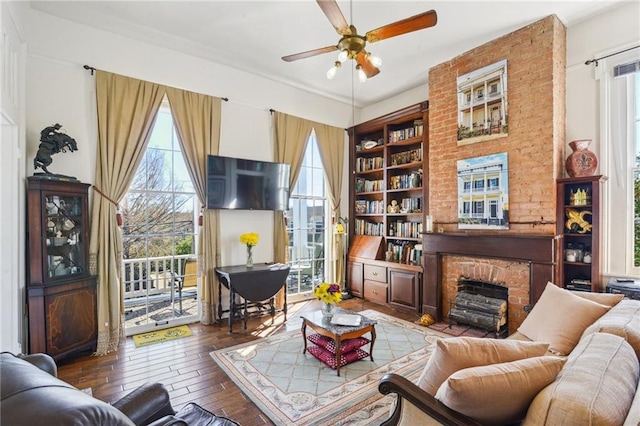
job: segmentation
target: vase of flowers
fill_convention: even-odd
[[[252,251],[253,247],[257,245],[260,236],[256,233],[253,232],[249,233],[241,234],[240,239],[241,243],[246,245],[247,250],[247,254],[246,265],[249,268],[253,267],[253,262]]]
[[[338,284],[331,284],[324,282],[314,288],[314,296],[322,302],[322,313],[325,318],[330,318],[333,316],[335,309],[335,305],[342,300],[342,295],[340,287]]]

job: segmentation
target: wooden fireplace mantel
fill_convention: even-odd
[[[529,303],[533,304],[538,300],[548,281],[554,281],[556,264],[556,248],[554,235],[504,234],[437,233],[424,233],[423,238],[423,259],[424,275],[422,305],[422,312],[430,314],[438,320],[442,319],[442,255],[453,255],[488,258],[525,262],[529,263]]]

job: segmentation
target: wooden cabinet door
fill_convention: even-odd
[[[59,357],[68,353],[85,349],[94,350],[97,337],[96,286],[92,279],[72,284],[68,286],[59,286],[61,291],[57,291],[53,289],[48,289],[45,299],[47,352],[55,357]]]
[[[389,303],[393,305],[406,308],[410,308],[418,313],[419,309],[419,290],[420,274],[415,272],[409,272],[389,268]]]
[[[359,262],[347,262],[347,277],[349,289],[350,292],[353,296],[362,297],[364,296],[364,285],[363,268],[363,264]]]

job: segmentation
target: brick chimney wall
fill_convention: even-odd
[[[435,230],[457,231],[457,160],[504,152],[508,152],[509,206],[509,230],[503,232],[533,234],[551,234],[555,233],[556,191],[555,180],[562,175],[565,140],[565,95],[566,29],[556,16],[550,16],[526,27],[482,45],[451,60],[429,70],[429,213],[433,216]],[[507,94],[508,136],[487,141],[457,146],[457,77],[504,59],[507,60],[508,90]]]
[[[469,238],[489,232],[493,234],[525,234],[554,235],[556,219],[556,179],[562,176],[565,144],[566,74],[566,29],[556,16],[550,16],[526,27],[482,45],[429,70],[429,212],[434,219],[434,230],[469,234]],[[457,161],[503,152],[508,153],[509,205],[509,231],[458,230],[458,216]],[[508,136],[475,143],[458,144],[457,137],[458,116],[457,93],[457,77],[505,59],[507,60],[507,102]],[[509,332],[513,333],[526,317],[523,307],[529,303],[529,269],[528,264],[489,258],[455,256],[455,250],[442,257],[441,300],[443,317],[447,317],[450,303],[457,291],[457,281],[461,276],[503,284],[509,288]]]

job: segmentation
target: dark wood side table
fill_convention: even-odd
[[[347,326],[332,324],[330,319],[324,318],[320,310],[301,314],[303,321],[301,329],[304,343],[303,354],[307,351],[307,346],[306,327],[308,326],[320,335],[325,336],[334,340],[336,347],[336,364],[337,376],[340,376],[340,372],[342,351],[342,342],[348,339],[352,339],[360,337],[367,333],[371,333],[371,338],[369,356],[373,362],[373,348],[376,337],[375,328],[376,321],[368,318],[356,312],[346,310],[336,307],[334,315],[339,314],[345,314],[358,315],[362,318],[359,326]]]
[[[271,316],[275,314],[274,296],[285,286],[283,311],[286,319],[287,312],[286,289],[285,284],[290,269],[288,265],[284,264],[263,263],[248,267],[244,265],[227,266],[215,268],[215,272],[218,278],[218,318],[221,322],[223,312],[229,312],[228,326],[230,334],[232,330],[232,325],[234,318],[238,317],[243,320],[245,330],[247,329],[248,307],[257,306],[259,311],[265,306],[260,302],[269,301]],[[221,284],[229,289],[229,310],[223,311],[221,300]],[[243,298],[243,303],[236,305],[236,294]]]

